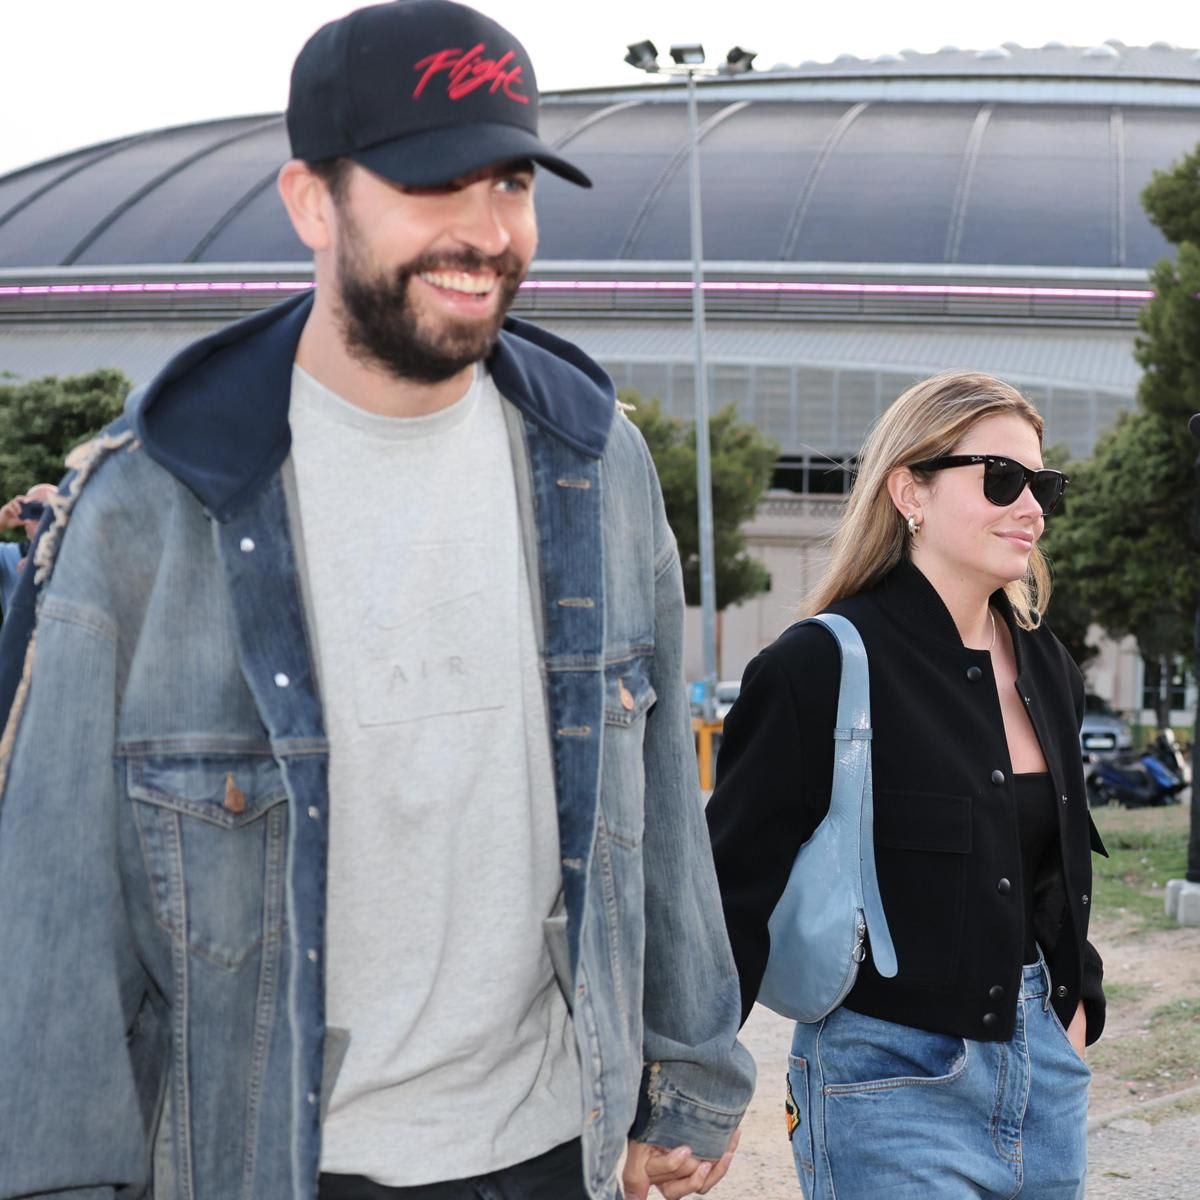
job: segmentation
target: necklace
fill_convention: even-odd
[[[996,641],[997,633],[997,629],[993,610],[989,607],[988,611],[991,622],[991,626],[992,634],[988,649],[989,655],[994,648]]]

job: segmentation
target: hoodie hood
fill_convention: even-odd
[[[218,520],[225,521],[242,508],[278,471],[290,452],[291,436],[288,420],[292,373],[298,342],[312,307],[312,292],[306,292],[222,329],[182,349],[147,386],[130,398],[129,411],[136,431],[148,455],[187,486]],[[578,452],[596,459],[603,454],[616,408],[613,384],[604,371],[577,347],[526,322],[508,318],[487,364],[500,393],[531,420]]]

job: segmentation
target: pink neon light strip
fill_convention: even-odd
[[[26,285],[0,285],[0,296],[33,296],[190,293],[239,292],[291,292],[312,289],[313,283],[303,281],[171,281],[162,282]]]
[[[773,281],[706,281],[701,285],[705,293],[797,294],[1034,300],[1111,301],[1145,302],[1154,295],[1150,289],[966,285],[962,284],[910,284]],[[314,284],[304,281],[170,281],[162,282],[0,285],[0,297],[129,295],[134,294],[247,293],[285,293],[309,290]],[[602,292],[691,293],[692,281],[652,280],[526,280],[521,290],[551,292]]]

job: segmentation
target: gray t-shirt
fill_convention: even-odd
[[[528,578],[522,550],[512,459],[499,393],[482,368],[462,400],[430,416],[400,419],[373,415],[350,405],[296,367],[291,406],[293,453],[322,697],[330,741],[330,840],[326,956],[327,1022],[351,1035],[323,1125],[322,1171],[365,1175],[388,1186],[405,1187],[487,1173],[536,1156],[581,1133],[581,1089],[573,1026],[551,966],[542,928],[561,891],[560,855],[548,725]]]

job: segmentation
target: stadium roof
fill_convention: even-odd
[[[1100,47],[1027,50],[1013,46],[799,65],[704,81],[700,88],[705,257],[712,262],[988,265],[1058,269],[1144,269],[1167,250],[1137,199],[1150,174],[1193,149],[1200,138],[1200,53],[1162,45],[1135,49],[1108,42]],[[213,267],[307,261],[273,190],[274,176],[288,149],[281,116],[259,115],[146,132],[71,153],[0,177],[0,271],[190,264]],[[686,183],[687,121],[680,84],[649,81],[632,87],[555,93],[543,97],[543,133],[597,181],[592,192],[579,192],[549,175],[539,178],[540,263],[566,260],[637,264],[683,260],[689,256]]]

